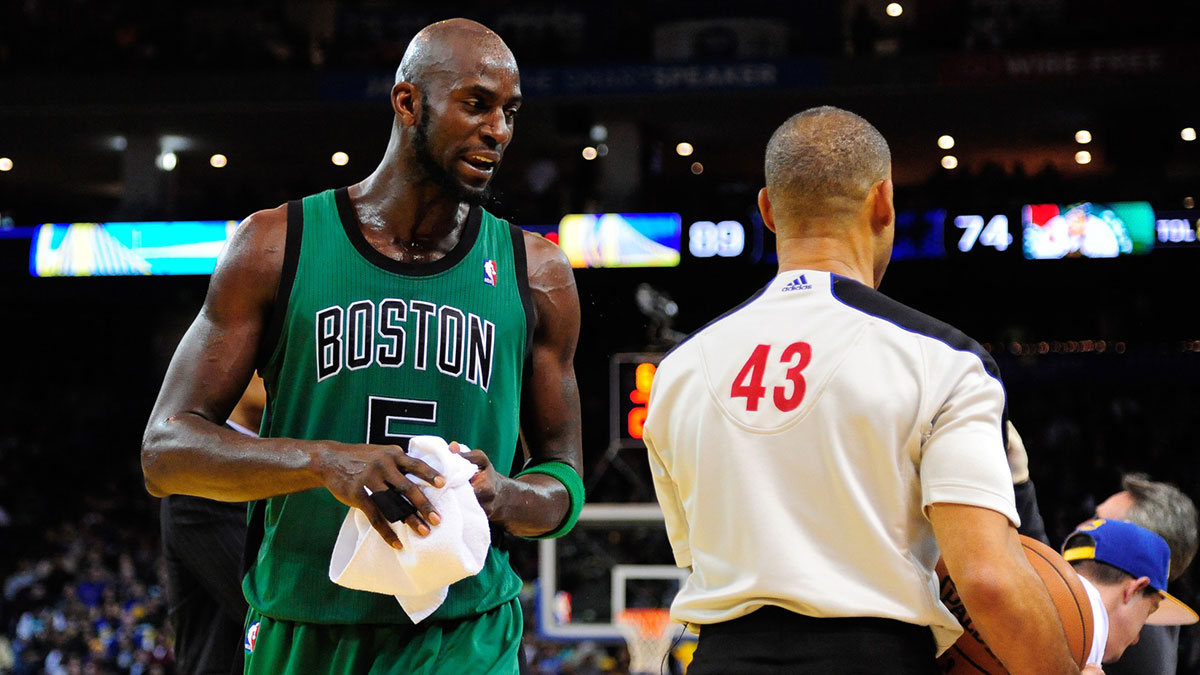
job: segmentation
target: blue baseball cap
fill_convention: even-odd
[[[1136,578],[1147,577],[1151,588],[1159,592],[1162,598],[1159,608],[1146,620],[1149,625],[1188,625],[1196,623],[1200,618],[1191,608],[1166,592],[1170,560],[1170,550],[1165,540],[1156,533],[1130,522],[1116,520],[1096,519],[1080,525],[1065,541],[1063,555],[1066,561],[1092,560],[1112,566]]]

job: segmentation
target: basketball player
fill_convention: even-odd
[[[891,254],[894,229],[890,152],[881,134],[861,116],[823,106],[795,115],[776,130],[766,149],[766,187],[758,195],[763,220],[777,235],[779,274],[760,292],[677,347],[660,363],[651,394],[644,436],[676,563],[692,571],[672,604],[672,617],[699,630],[699,643],[688,675],[743,674],[933,673],[935,656],[954,642],[962,628],[941,603],[934,567],[940,552],[980,633],[1012,674],[1076,673],[1055,608],[1021,549],[1003,438],[1004,391],[990,356],[960,332],[876,292]]]
[[[571,528],[581,507],[579,404],[572,362],[579,326],[579,306],[571,269],[557,246],[508,225],[479,207],[512,137],[514,118],[521,101],[518,70],[511,52],[495,33],[472,21],[454,19],[427,26],[409,43],[390,96],[395,118],[383,161],[365,181],[252,215],[238,228],[210,283],[205,304],[177,351],[148,424],[142,456],[147,488],[154,494],[193,494],[231,501],[256,499],[248,539],[262,538],[242,586],[250,606],[245,643],[246,673],[516,673],[522,628],[517,579],[505,551],[492,547],[482,572],[455,584],[436,613],[415,626],[393,597],[336,587],[328,578],[331,551],[348,507],[360,508],[387,543],[399,547],[399,539],[366,492],[392,490],[412,505],[404,522],[421,536],[441,519],[408,474],[438,487],[445,480],[429,466],[407,456],[401,448],[412,435],[433,434],[466,444],[480,471],[472,481],[480,503],[496,528],[523,537],[556,536]],[[261,440],[219,426],[257,364],[269,396]],[[519,427],[528,450],[524,471],[509,479]]]
[[[162,499],[160,514],[169,616],[175,635],[174,649],[178,673],[185,675],[226,675],[242,668],[242,631],[248,607],[241,590],[242,560],[246,531],[247,511],[245,503],[219,501],[176,493]],[[262,379],[254,375],[225,425],[252,438],[257,436],[266,402],[266,394]]]
[[[1062,553],[1079,575],[1091,601],[1094,626],[1094,635],[1088,663],[1110,663],[1120,658],[1127,648],[1136,641],[1144,625],[1175,626],[1195,624],[1200,617],[1190,608],[1166,592],[1171,553],[1167,543],[1162,537],[1136,524],[1118,520],[1096,519],[1082,525],[1065,540]]]

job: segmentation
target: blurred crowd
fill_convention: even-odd
[[[128,522],[113,503],[91,502],[77,521],[48,525],[37,540],[19,537],[6,549],[16,555],[6,566],[0,614],[5,629],[0,639],[0,671],[20,675],[72,675],[87,674],[166,675],[172,672],[172,655],[166,627],[165,601],[158,579],[159,558],[155,533],[140,522]]]
[[[1153,2],[1131,10],[1126,3],[1068,0],[910,0],[900,16],[885,15],[884,4],[853,0],[815,0],[797,6],[763,0],[736,3],[696,0],[681,14],[678,4],[662,0],[608,3],[601,8],[540,1],[496,3],[468,0],[454,3],[453,13],[481,20],[502,34],[525,65],[643,62],[669,59],[682,53],[663,44],[685,36],[687,55],[702,60],[773,57],[862,55],[966,50],[1098,48],[1121,44],[1162,44],[1185,40],[1197,8]],[[0,69],[180,67],[392,68],[415,31],[429,22],[448,17],[446,10],[357,0],[333,0],[157,3],[146,0],[15,0],[0,8]],[[747,32],[734,26],[745,20],[765,29]],[[1121,10],[1122,21],[1110,21],[1115,10]]]

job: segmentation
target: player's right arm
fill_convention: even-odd
[[[247,437],[223,425],[253,373],[260,343],[273,307],[283,266],[286,232],[287,206],[252,214],[235,232],[213,275],[203,307],[176,350],[144,433],[141,458],[147,490],[153,495],[188,494],[226,501],[252,500],[325,486],[341,502],[363,510],[384,539],[396,547],[400,543],[383,514],[366,496],[364,485],[375,492],[393,486],[405,494],[427,522],[439,522],[430,503],[404,473],[410,473],[435,484],[444,479],[424,463],[410,458],[397,446],[347,444],[329,441]],[[416,514],[405,521],[419,531],[427,527]]]
[[[1013,675],[1074,675],[1081,672],[1072,660],[1058,613],[1044,585],[1027,560],[1016,531],[1006,516],[990,509],[962,504],[936,503],[929,506],[928,514],[947,569],[971,618],[987,645]]]

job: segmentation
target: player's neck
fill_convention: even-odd
[[[447,197],[443,189],[426,181],[412,180],[412,171],[405,174],[388,165],[386,161],[368,177],[360,183],[350,186],[349,195],[361,227],[368,238],[373,235],[407,245],[434,250],[452,248],[469,214],[469,205]]]

